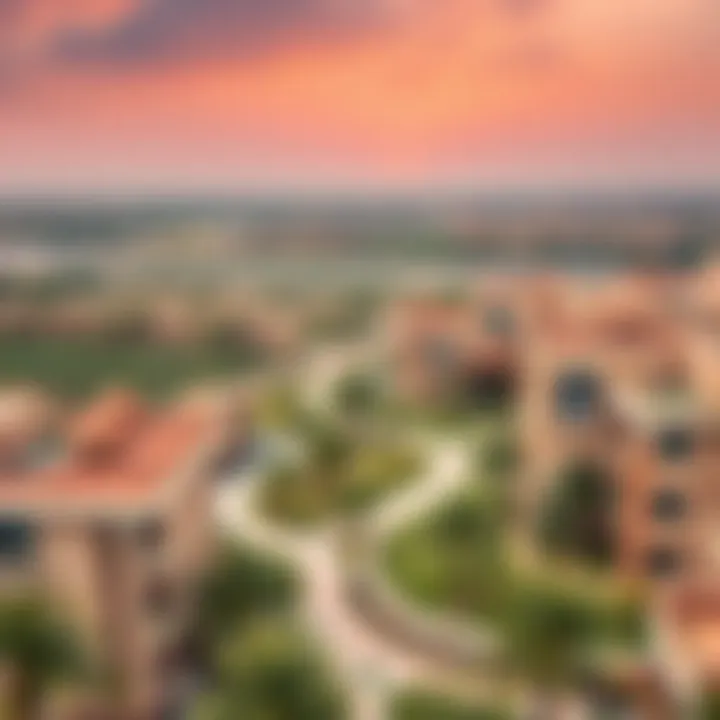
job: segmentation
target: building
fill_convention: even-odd
[[[720,496],[714,479],[720,464],[720,346],[718,342],[720,288],[703,273],[699,277],[651,278],[640,275],[588,284],[556,279],[542,300],[534,299],[521,351],[519,421],[523,469],[518,488],[518,531],[537,551],[542,512],[566,469],[579,462],[594,464],[606,489],[604,511],[612,568],[617,576],[644,590],[654,631],[654,671],[685,714],[701,690],[720,681],[720,537],[717,528],[720,517]]]
[[[158,717],[182,660],[183,647],[192,621],[196,583],[213,553],[214,539],[211,510],[211,478],[218,456],[225,452],[229,440],[225,411],[207,402],[179,401],[162,408],[150,408],[129,392],[115,390],[102,395],[69,421],[53,460],[40,466],[18,467],[0,477],[0,588],[4,592],[31,590],[45,594],[75,623],[99,669],[105,667],[120,687],[120,699],[110,717],[147,719]]]
[[[514,294],[515,284],[508,282],[499,282],[491,286],[482,286],[471,296],[450,300],[429,294],[404,298],[392,306],[384,319],[381,333],[392,370],[394,387],[401,398],[412,403],[425,404],[459,398],[476,404],[506,399],[514,393],[517,358],[516,298]]]

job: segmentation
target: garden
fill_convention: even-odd
[[[440,695],[416,688],[410,688],[398,693],[391,702],[390,714],[390,720],[510,720],[513,716],[508,710],[501,708],[463,700],[458,698]]]
[[[206,577],[201,591],[199,616],[200,632],[210,680],[190,713],[191,720],[265,720],[342,720],[347,717],[346,701],[340,684],[314,638],[310,637],[297,615],[300,582],[295,572],[283,561],[243,546],[226,548]]]
[[[342,515],[358,513],[373,507],[390,494],[412,482],[421,467],[421,453],[412,443],[392,435],[369,433],[355,433],[329,421],[313,419],[303,424],[299,434],[302,446],[305,450],[300,461],[287,464],[274,469],[262,485],[259,500],[263,513],[276,523],[296,527],[310,527]]]
[[[262,354],[258,348],[247,347],[230,349],[212,344],[176,345],[137,341],[115,341],[99,338],[6,337],[1,340],[2,352],[0,356],[0,383],[32,382],[61,397],[70,398],[83,398],[93,394],[109,384],[124,384],[149,397],[163,397],[192,383],[224,377],[229,377],[258,366],[262,361]]]
[[[554,687],[575,678],[582,669],[593,670],[598,657],[631,655],[643,647],[644,629],[642,604],[631,588],[612,581],[590,566],[562,562],[552,555],[534,564],[518,561],[509,536],[517,455],[508,426],[487,437],[479,453],[474,475],[460,493],[390,538],[380,558],[386,575],[404,597],[420,607],[498,631],[504,650],[504,667],[510,675],[526,679],[543,687]],[[549,512],[558,513],[558,502],[554,498]],[[569,506],[574,512],[580,506],[571,502]]]

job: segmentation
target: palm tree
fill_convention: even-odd
[[[44,603],[37,599],[18,597],[3,602],[0,606],[0,665],[6,666],[11,676],[11,687],[9,695],[10,717],[19,720],[36,720],[39,716],[44,694],[52,684],[78,676],[80,671],[82,654],[78,642],[70,629],[56,618]]]

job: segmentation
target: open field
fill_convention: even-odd
[[[108,384],[121,384],[133,387],[145,394],[161,397],[193,382],[234,375],[257,365],[260,359],[248,351],[236,352],[221,351],[206,345],[181,347],[140,343],[134,344],[85,339],[44,338],[5,338],[0,343],[0,383],[34,382],[63,397],[78,398],[89,395]]]

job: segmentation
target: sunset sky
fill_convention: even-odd
[[[232,191],[253,188],[298,188],[466,186],[496,188],[631,186],[712,187],[720,181],[720,2],[716,0],[0,0],[0,192],[177,191]]]

